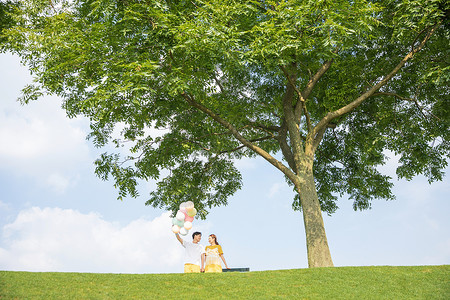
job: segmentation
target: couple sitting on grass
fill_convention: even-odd
[[[202,234],[199,232],[194,232],[192,235],[193,241],[189,242],[184,240],[176,233],[176,237],[185,249],[185,260],[184,271],[185,273],[216,272],[222,272],[221,262],[219,258],[220,257],[224,263],[226,268],[229,269],[225,260],[222,249],[217,241],[217,237],[213,234],[209,235],[208,241],[210,245],[206,247],[203,246],[199,243],[201,239]]]

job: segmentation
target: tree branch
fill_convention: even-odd
[[[205,135],[199,137],[198,139],[200,140],[207,137],[212,136],[230,135],[232,135],[232,132],[228,130],[229,131],[223,132],[215,132]],[[241,130],[246,128],[250,126],[249,125],[245,125],[245,126],[238,128],[237,129],[237,130]]]
[[[335,111],[329,113],[316,125],[311,134],[311,137],[314,139],[323,128],[326,127],[329,122],[336,118],[352,111],[358,107],[364,101],[371,96],[379,89],[387,83],[393,76],[399,72],[399,71],[406,63],[409,60],[418,52],[423,48],[426,43],[431,37],[435,31],[442,21],[441,21],[432,28],[418,46],[408,53],[397,65],[394,69],[375,85],[369,89],[353,101],[347,105]]]
[[[201,143],[194,140],[193,140],[186,138],[183,137],[183,140],[190,143],[194,144],[198,146],[204,150],[207,151],[211,151],[211,149],[209,148],[204,147]]]
[[[269,132],[277,132],[281,130],[281,127],[277,126],[266,126],[249,120],[248,121],[251,127],[264,130],[264,131]]]
[[[317,133],[313,141],[312,140],[312,145],[310,149],[313,154],[316,150],[318,146],[322,140],[323,136],[325,132],[328,127],[324,126],[326,127],[321,128]]]
[[[254,142],[267,140],[275,138],[272,136],[266,136],[264,137],[258,138],[250,140],[248,141],[253,143]],[[247,146],[244,145],[241,145],[241,146],[228,150],[222,151],[218,153],[221,154],[233,152],[243,148]]]
[[[294,158],[294,156],[287,142],[287,126],[284,124],[281,129],[277,138],[278,141],[283,155],[292,170],[296,170]]]
[[[308,82],[305,88],[302,92],[303,98],[307,100],[312,91],[315,86],[320,79],[328,70],[331,66],[334,60],[335,59],[332,59],[325,62],[312,77]],[[337,48],[331,53],[336,54],[339,52],[339,48]]]
[[[416,100],[409,98],[404,97],[399,95],[395,93],[385,92],[377,92],[370,96],[373,97],[381,95],[389,96],[393,96],[402,100],[410,101],[411,102],[415,102]]]
[[[214,73],[214,78],[216,83],[219,87],[222,93],[226,92],[225,91],[222,85],[216,75]]]
[[[290,74],[287,71],[285,67],[280,65],[279,67],[283,72],[289,83],[295,91],[296,92],[298,96],[300,101],[303,102],[305,101],[302,94],[297,88],[295,83],[292,79]]]
[[[307,126],[309,132],[312,128],[312,127],[309,114],[306,107],[305,100],[302,94],[298,89],[295,83],[292,79],[291,77],[284,66],[279,66],[285,75],[285,76],[288,80],[289,83],[298,95],[299,101],[296,106],[298,106],[300,102],[300,105],[302,109],[298,111],[294,110],[294,114],[297,125],[301,124],[300,123],[302,111],[304,112],[306,119]]]
[[[422,107],[418,102],[417,99],[407,98],[399,95],[395,93],[383,92],[377,92],[372,95],[372,97],[379,96],[379,95],[392,96],[397,98],[401,100],[410,101],[408,102],[413,102],[417,108],[426,119],[426,116],[424,112],[423,113],[424,110],[428,112],[429,114],[435,118],[440,121],[440,118],[435,115],[431,112]]]
[[[312,125],[309,113],[306,106],[306,100],[309,96],[317,83],[320,79],[327,71],[330,67],[332,65],[333,59],[325,62],[312,77],[310,73],[310,79],[307,84],[305,88],[302,92],[299,91],[295,83],[291,78],[289,74],[284,66],[279,66],[285,75],[291,85],[294,89],[297,94],[300,101],[296,104],[294,112],[296,119],[297,124],[300,124],[300,120],[302,112],[304,113],[306,120],[308,132],[312,132]],[[338,53],[339,49],[340,48],[336,48],[333,52],[334,54]]]
[[[285,122],[289,136],[293,157],[295,164],[296,168],[294,170],[295,173],[299,174],[299,168],[302,164],[302,159],[304,152],[303,145],[299,129],[299,125],[297,123],[296,117],[294,113],[293,101],[294,95],[294,86],[289,82],[286,87],[286,91],[283,97],[282,102],[283,110],[285,118]],[[295,82],[297,77],[293,74],[291,79],[291,82]]]
[[[294,173],[281,162],[276,159],[268,153],[259,147],[255,145],[245,138],[238,132],[234,126],[209,109],[203,105],[195,101],[192,96],[191,96],[185,92],[182,92],[181,95],[186,101],[190,105],[194,107],[208,115],[215,121],[221,125],[229,130],[237,140],[241,142],[242,144],[261,156],[278,169],[294,182],[298,181]]]
[[[312,91],[317,83],[320,79],[328,70],[331,66],[334,60],[335,59],[331,59],[331,60],[325,62],[319,69],[310,79],[301,94],[302,94],[303,99],[308,99]],[[295,115],[300,115],[300,111],[303,110],[307,120],[308,129],[308,133],[312,131],[312,127],[309,114],[306,107],[306,103],[301,103],[300,107],[298,102],[295,109]],[[337,47],[332,53],[336,54],[339,52],[339,48]]]
[[[303,97],[303,99],[308,99],[308,98],[312,91],[315,86],[319,80],[328,70],[333,62],[333,58],[323,64],[317,72],[311,77],[302,93]],[[300,114],[300,110],[303,110],[306,117],[306,121],[308,128],[308,132],[311,132],[313,130],[309,114],[306,108],[306,104],[307,103],[303,102],[300,107],[298,102],[295,108],[295,115],[299,115]],[[336,49],[333,53],[337,53],[340,49]]]

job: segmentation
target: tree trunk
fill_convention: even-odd
[[[309,268],[316,267],[332,267],[333,265],[325,231],[320,205],[317,194],[312,169],[312,159],[304,162],[299,175],[299,182],[297,188],[299,192],[302,208],[306,237],[308,264]]]

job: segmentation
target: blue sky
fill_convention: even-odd
[[[18,58],[8,54],[0,54],[0,270],[123,273],[175,273],[183,271],[183,249],[171,231],[169,212],[145,206],[146,196],[155,186],[155,182],[143,182],[140,186],[141,196],[136,199],[116,200],[117,193],[112,182],[103,182],[95,176],[93,162],[101,153],[115,149],[97,149],[85,138],[89,131],[89,121],[82,118],[68,119],[60,106],[60,100],[55,97],[47,97],[23,107],[16,100],[22,87],[32,81],[29,72],[19,62]],[[344,197],[338,201],[339,210],[332,216],[323,215],[333,261],[336,266],[409,265],[433,265],[450,264],[450,224],[449,179],[429,185],[424,177],[418,177],[411,181],[394,179],[396,201],[375,201],[369,211],[353,211],[351,202]],[[206,220],[194,220],[194,230],[203,232],[202,244],[207,245],[207,234],[216,233],[230,267],[249,267],[252,271],[300,268],[307,267],[305,236],[301,213],[291,210],[292,191],[286,184],[281,173],[261,159],[246,159],[236,163],[243,174],[244,187],[228,200],[230,205],[213,209]],[[381,169],[395,178],[395,157]]]

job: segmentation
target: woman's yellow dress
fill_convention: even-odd
[[[220,245],[215,245],[213,246],[206,246],[205,250],[206,254],[205,272],[222,272],[222,268],[220,260],[220,255],[224,253],[223,252],[222,249]]]

